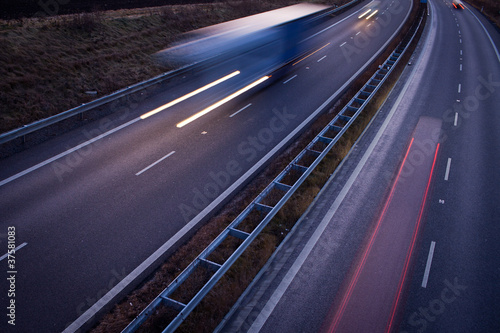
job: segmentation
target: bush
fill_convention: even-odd
[[[81,14],[73,15],[72,18],[67,24],[68,28],[76,30],[80,30],[90,34],[92,32],[96,30],[99,26],[101,22],[101,16],[97,13],[85,13]]]

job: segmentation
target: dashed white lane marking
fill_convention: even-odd
[[[447,163],[445,174],[444,180],[447,181],[448,181],[449,177],[449,175],[451,164],[451,158],[448,158]]]
[[[455,113],[454,126],[457,126],[458,120],[458,112]]]
[[[61,158],[95,142],[126,127],[132,124],[141,120],[142,118],[138,117],[134,119],[111,130],[100,135],[77,146],[48,159],[33,166],[0,182],[0,187],[14,180],[32,172]]]
[[[422,285],[423,288],[426,288],[430,271],[430,269],[433,257],[435,246],[436,243],[433,240],[431,243],[429,252],[423,278]]]
[[[326,55],[324,56],[318,60],[316,61],[319,62],[326,58],[327,56]]]
[[[282,83],[285,84],[297,77],[298,75],[297,74],[287,80]]]
[[[14,251],[15,252],[16,252],[27,245],[28,243],[25,242],[15,248]],[[0,257],[0,261],[1,261],[6,258],[7,258],[7,257],[9,253],[8,253],[4,254],[4,255]]]
[[[148,170],[157,164],[161,162],[175,153],[175,151],[173,151],[171,152],[157,161],[145,168],[137,173],[136,172],[136,176],[138,176],[144,172]]]
[[[236,115],[246,109],[252,105],[252,103],[249,103],[249,104],[242,108],[236,112],[230,115],[230,117],[232,117]]]
[[[348,43],[346,42],[345,42],[341,44],[340,47],[344,46],[344,45]]]

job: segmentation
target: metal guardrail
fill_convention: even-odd
[[[142,311],[122,332],[134,332],[161,306],[169,307],[179,311],[177,315],[162,332],[174,332],[178,327],[209,292],[260,233],[339,140],[373,97],[406,50],[407,46],[412,42],[422,22],[422,16],[418,24],[414,25],[408,34],[410,37],[404,39],[365,85],[318,135],[288,165],[230,224],[206,249],[201,252],[175,280]],[[185,304],[173,298],[173,293],[196,271],[203,268],[213,273],[207,282],[189,302]],[[229,237],[234,237],[243,241],[224,263],[218,263],[209,259],[210,255]],[[254,211],[263,218],[251,232],[246,232],[238,228]],[[274,203],[278,194],[281,198]]]
[[[197,66],[199,64],[191,64],[181,68],[167,72],[151,79],[128,87],[111,94],[55,115],[32,123],[11,131],[4,133],[0,135],[0,145],[31,133],[72,117],[94,109],[98,107],[114,101],[121,98],[144,89],[168,79],[181,74]]]
[[[59,122],[91,110],[129,95],[145,89],[159,83],[193,69],[205,62],[204,60],[203,62],[193,63],[165,73],[151,79],[136,84],[120,90],[111,94],[92,101],[55,115],[32,123],[5,133],[0,134],[0,145],[29,134]],[[328,9],[320,13],[319,18],[347,8],[360,0],[352,0],[352,1],[340,7]]]

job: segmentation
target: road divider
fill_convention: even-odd
[[[406,50],[407,46],[412,42],[422,22],[422,15],[420,20],[414,24],[408,35],[385,61],[363,87],[334,118],[284,169],[215,239],[212,243],[199,254],[174,280],[168,287],[164,290],[125,328],[122,332],[135,332],[151,316],[164,307],[175,310],[176,314],[163,332],[173,332],[180,325],[231,267],[262,231],[335,145],[360,114],[384,82]],[[187,302],[176,299],[175,292],[193,277],[200,274],[207,276],[205,282]],[[240,244],[223,262],[218,262],[213,255],[224,241],[233,239],[239,240]]]

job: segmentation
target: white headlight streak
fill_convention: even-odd
[[[236,71],[232,73],[221,78],[194,91],[176,99],[151,111],[144,114],[140,116],[141,119],[145,119],[155,114],[175,105],[206,90],[219,84],[241,73],[240,71]]]

